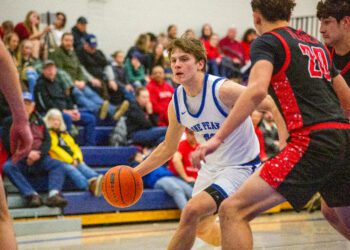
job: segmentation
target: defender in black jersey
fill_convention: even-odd
[[[344,78],[350,87],[350,0],[327,0],[325,1],[320,1],[317,6],[317,17],[321,20],[320,31],[327,46],[331,47],[330,48],[331,57],[335,66],[340,72],[340,73]]]
[[[302,31],[287,27],[291,12],[295,5],[294,0],[252,0],[254,23],[257,30],[261,35],[251,46],[252,68],[247,89],[239,98],[227,119],[215,136],[197,149],[193,159],[196,163],[207,154],[212,153],[239,124],[253,111],[269,92],[275,101],[284,118],[289,134],[287,146],[275,157],[269,160],[241,186],[238,192],[226,199],[220,206],[219,213],[222,232],[222,249],[251,249],[253,245],[249,221],[262,212],[287,200],[298,212],[316,192],[320,192],[327,214],[328,221],[344,236],[350,241],[350,125],[344,114],[350,112],[350,90],[343,78],[333,68],[328,51],[320,42]]]

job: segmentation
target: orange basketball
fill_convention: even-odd
[[[116,166],[108,170],[105,174],[102,181],[102,190],[104,197],[110,205],[121,208],[131,206],[136,203],[139,199],[143,191],[143,183],[140,174],[130,167],[122,165]]]

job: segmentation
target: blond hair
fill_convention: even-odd
[[[67,130],[65,122],[64,122],[62,114],[60,110],[56,109],[50,109],[44,117],[43,119],[48,129],[51,129],[52,127],[49,121],[50,119],[54,118],[58,118],[60,121],[60,126],[59,130],[62,132],[65,132]]]

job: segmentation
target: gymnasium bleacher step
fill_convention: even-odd
[[[41,206],[43,207],[35,208],[20,208],[10,209],[10,213],[13,219],[14,218],[34,218],[48,216],[57,216],[62,214],[61,209],[59,208],[52,208],[45,206]]]
[[[25,221],[15,221],[14,226],[15,232],[17,237],[20,236],[36,235],[43,234],[59,233],[66,232],[64,233],[75,232],[80,232],[82,228],[82,222],[80,218],[60,218],[56,219],[35,220]]]

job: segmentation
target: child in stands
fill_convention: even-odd
[[[79,189],[85,190],[89,189],[95,196],[101,196],[101,189],[99,184],[102,180],[103,175],[98,175],[98,173],[91,169],[83,160],[83,156],[81,150],[74,140],[66,130],[66,126],[63,119],[62,114],[58,109],[50,109],[44,118],[44,120],[49,130],[51,138],[51,146],[49,154],[53,159],[59,160],[65,163],[65,168],[68,175]]]

